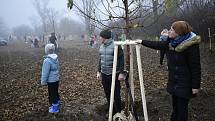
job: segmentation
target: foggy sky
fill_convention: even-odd
[[[0,16],[7,25],[7,26],[11,28],[22,24],[26,24],[31,26],[31,22],[30,18],[33,17],[38,17],[38,21],[40,21],[37,13],[35,8],[33,4],[33,0],[0,0]],[[52,8],[53,8],[58,11],[59,14],[60,12],[61,17],[66,16],[74,16],[71,18],[78,20],[79,18],[72,12],[71,11],[68,13],[67,4],[67,0],[49,0],[49,7]],[[67,14],[71,14],[69,15],[65,15]]]

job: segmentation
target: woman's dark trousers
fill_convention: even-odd
[[[178,97],[174,95],[172,95],[172,102],[173,110],[170,121],[187,121],[188,119],[188,107],[189,99]]]

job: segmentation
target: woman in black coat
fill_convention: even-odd
[[[167,58],[168,70],[168,77],[167,90],[172,96],[172,103],[173,109],[170,121],[187,121],[188,119],[188,106],[189,100],[190,98],[195,96],[199,92],[201,80],[201,75],[200,54],[199,49],[200,37],[193,33],[191,27],[187,22],[183,21],[177,21],[172,24],[171,29],[167,32],[169,33],[163,33],[160,37],[167,40],[165,41],[154,41],[142,40],[140,43],[145,46],[151,48],[159,50],[165,50]]]

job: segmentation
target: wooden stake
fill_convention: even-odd
[[[118,45],[115,45],[114,50],[114,57],[113,64],[112,77],[111,92],[110,102],[109,111],[109,120],[107,121],[112,121],[113,108],[114,98],[115,85],[116,71],[117,61],[118,49]]]
[[[137,57],[138,69],[140,84],[141,91],[142,101],[143,109],[144,113],[144,117],[145,121],[148,121],[147,107],[146,104],[145,92],[143,80],[143,76],[142,67],[140,53],[140,46],[142,45],[136,45],[136,51]]]
[[[129,40],[125,40],[127,41],[118,41],[114,42],[115,46],[114,47],[114,55],[113,66],[112,77],[111,94],[110,100],[109,113],[109,117],[108,121],[112,121],[113,108],[114,98],[115,85],[116,71],[117,62],[118,48],[119,45],[130,45],[130,64],[131,62],[130,69],[130,74],[131,72],[130,78],[132,77],[133,79],[133,52],[131,48],[131,45],[135,45],[136,49],[137,59],[138,66],[139,78],[141,91],[142,103],[143,108],[144,116],[145,121],[148,121],[148,116],[146,102],[145,94],[145,90],[143,80],[143,76],[141,60],[140,53],[140,46],[142,45],[138,45],[136,44],[140,41],[138,40],[133,41]],[[133,83],[133,87],[134,89],[134,85],[133,82],[131,82],[131,86]],[[133,92],[133,99],[134,97],[134,90]],[[133,80],[132,78],[131,80]]]

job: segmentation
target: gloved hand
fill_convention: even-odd
[[[96,76],[98,80],[101,80],[101,72],[97,72],[97,75]]]

